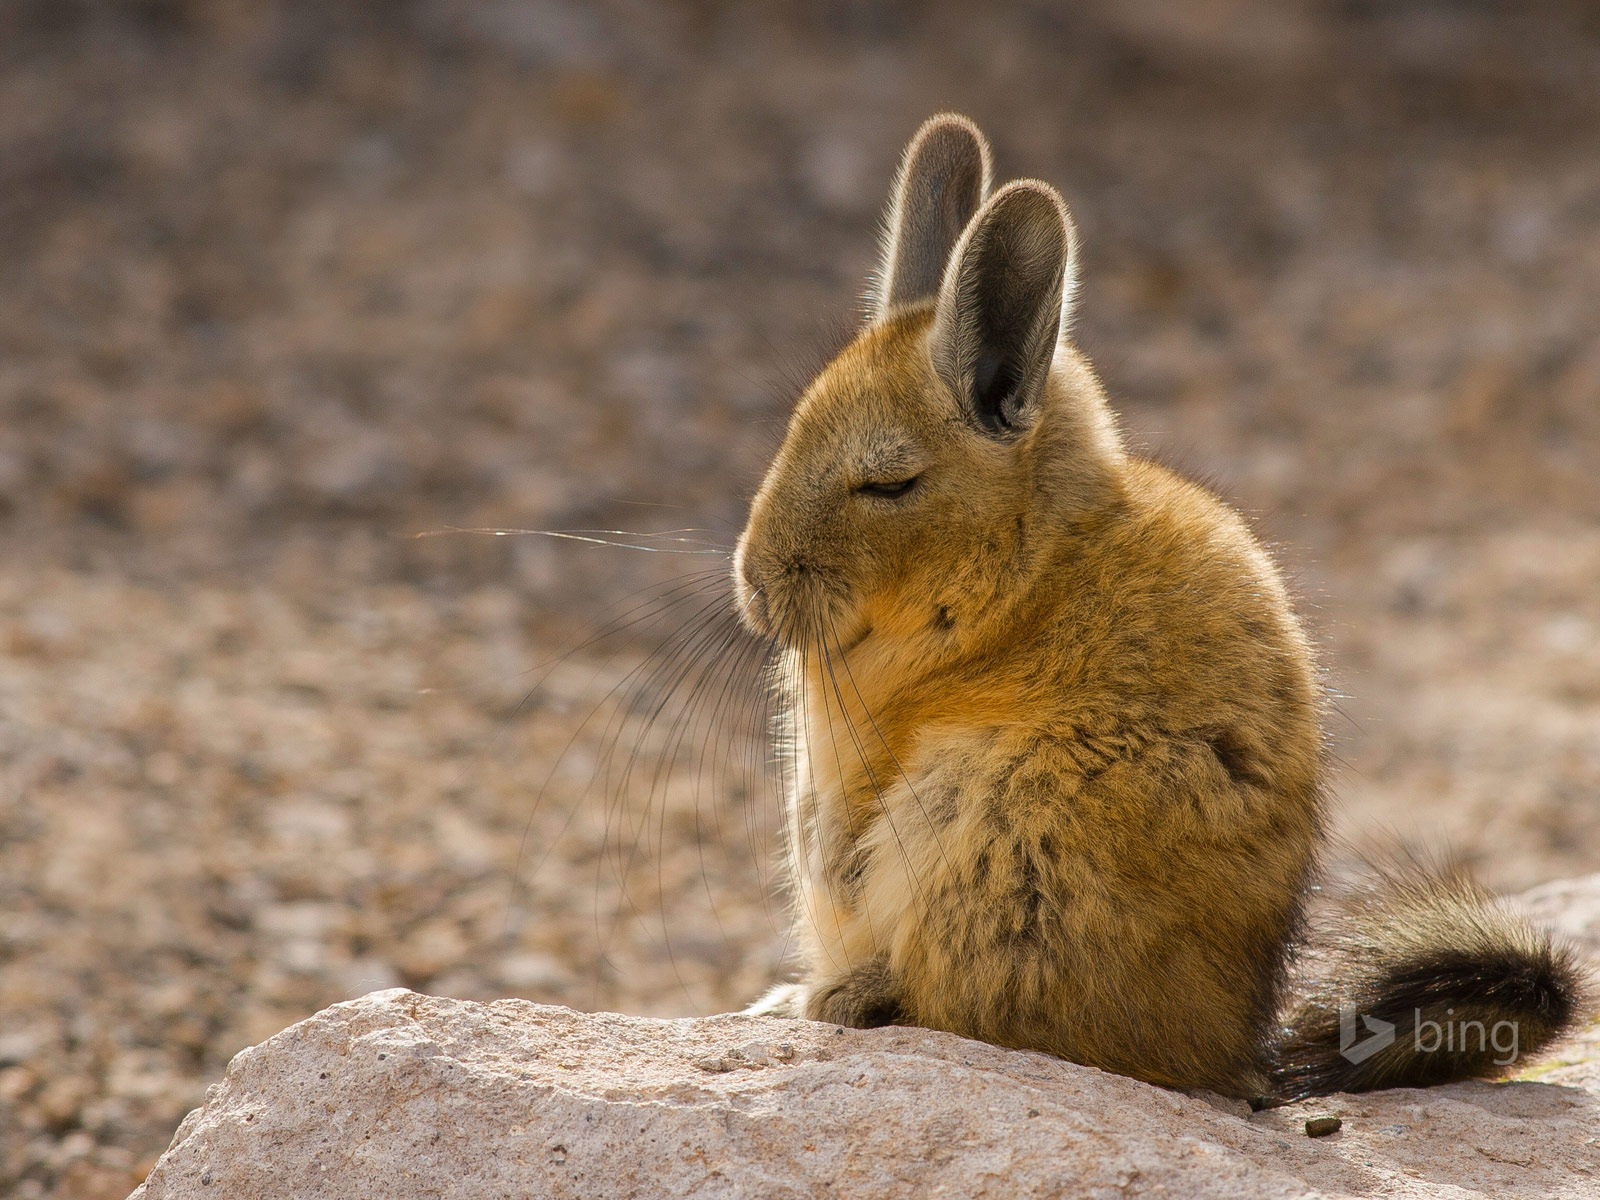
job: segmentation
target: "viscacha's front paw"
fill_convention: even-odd
[[[857,966],[843,975],[819,983],[809,988],[805,1003],[804,1015],[812,1019],[857,1028],[870,1028],[907,1023],[897,982],[885,959],[877,958]]]

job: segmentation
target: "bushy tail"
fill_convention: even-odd
[[[1430,1085],[1506,1074],[1574,1026],[1587,1010],[1587,980],[1575,953],[1500,904],[1459,872],[1416,869],[1383,873],[1375,885],[1352,897],[1309,946],[1306,964],[1319,976],[1288,1015],[1271,1063],[1275,1100],[1285,1101],[1332,1093]]]

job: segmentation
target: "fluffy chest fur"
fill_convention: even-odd
[[[788,751],[795,768],[787,802],[798,920],[811,969],[821,976],[881,960],[895,972],[902,1018],[1006,1044],[1052,1048],[1075,1059],[1164,1079],[1208,1078],[1238,1089],[1273,1003],[1284,950],[1295,925],[1318,825],[1320,748],[1315,681],[1299,632],[1281,604],[1281,587],[1237,520],[1216,521],[1215,500],[1151,467],[1144,502],[1086,537],[1052,572],[1037,605],[1011,615],[1006,639],[917,676],[882,669],[894,648],[872,644],[790,658]],[[1130,1058],[1146,1032],[1191,1021],[1198,1033],[1180,1063]]]

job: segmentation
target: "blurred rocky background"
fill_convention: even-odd
[[[1210,482],[1248,512],[1291,570],[1334,691],[1341,835],[1452,848],[1499,887],[1594,870],[1600,850],[1600,24],[1593,4],[1233,0],[956,4],[430,0],[346,5],[235,0],[0,0],[0,1193],[89,1199],[125,1195],[233,1052],[330,1002],[383,986],[658,1014],[710,1012],[741,1004],[782,969],[786,946],[753,662],[713,619],[720,559],[450,529],[627,530],[668,535],[642,544],[691,551],[730,544],[801,379],[852,320],[898,150],[922,118],[945,107],[969,112],[992,134],[1002,175],[1040,175],[1064,189],[1085,239],[1079,330],[1139,446]]]

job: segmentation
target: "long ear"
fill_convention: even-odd
[[[878,280],[870,300],[872,321],[880,320],[894,307],[936,297],[951,250],[989,191],[991,172],[989,147],[978,127],[964,116],[940,113],[922,124],[907,148],[892,191]]]
[[[934,369],[981,429],[1000,437],[1027,427],[1036,415],[1076,280],[1076,234],[1064,204],[1053,187],[1027,179],[1006,185],[989,200],[961,237],[942,282],[930,344]]]

